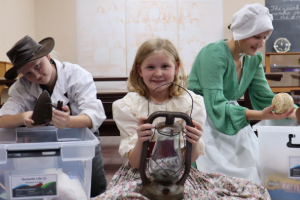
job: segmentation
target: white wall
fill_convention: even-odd
[[[6,53],[16,42],[27,34],[34,38],[35,36],[35,23],[34,0],[0,0],[0,61],[9,61],[6,55]]]
[[[0,0],[0,61],[9,61],[6,55],[6,53],[16,41],[27,34],[28,34],[38,41],[46,37],[50,36],[55,37],[56,45],[54,50],[58,52],[60,60],[77,63],[77,41],[76,0]],[[258,3],[265,4],[265,0],[245,0],[241,1],[235,0],[223,0],[223,32],[224,38],[230,38],[232,35],[231,31],[226,28],[231,23],[232,15],[246,4],[251,3]],[[297,65],[300,56],[292,55],[288,56],[271,56],[271,64],[275,63],[279,65]],[[262,49],[260,51],[264,54],[266,50]]]
[[[50,36],[54,38],[55,44],[54,51],[56,51],[58,55],[58,59],[62,61],[67,61],[73,63],[77,63],[77,37],[76,14],[76,0],[34,0],[35,14],[35,30],[36,40],[39,41],[45,38]]]

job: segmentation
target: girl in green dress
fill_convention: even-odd
[[[234,14],[231,27],[230,28],[233,32],[233,38],[212,43],[206,46],[200,51],[195,60],[189,78],[189,89],[203,96],[208,116],[204,126],[203,138],[206,144],[205,155],[198,158],[196,162],[198,170],[206,172],[217,172],[232,176],[243,178],[260,184],[259,167],[259,163],[258,140],[249,124],[249,120],[279,119],[288,118],[295,119],[295,109],[290,112],[286,112],[282,114],[277,114],[273,113],[274,106],[270,106],[274,94],[271,90],[265,77],[262,61],[263,57],[257,50],[263,46],[273,30],[272,21],[273,18],[268,9],[260,4],[248,4],[239,11]],[[238,105],[236,101],[230,101],[240,99],[248,88],[253,109],[255,110],[250,110],[244,107]]]

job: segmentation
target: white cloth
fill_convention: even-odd
[[[258,139],[252,129],[249,125],[240,130],[236,135],[227,135],[218,131],[215,127],[211,120],[209,116],[207,116],[207,119],[203,128],[203,138],[205,142],[205,155],[199,157],[196,161],[197,169],[204,172],[215,173],[220,173],[231,176],[236,177],[243,178],[258,184],[261,184],[260,178],[259,163],[259,152]]]
[[[125,158],[128,158],[128,152],[133,149],[135,145],[138,138],[136,130],[139,118],[148,114],[148,100],[144,97],[140,96],[139,94],[134,92],[130,92],[123,98],[114,102],[113,105],[113,117],[120,131],[121,139],[119,150],[120,155]],[[150,110],[149,114],[158,111],[173,111],[182,112],[190,115],[192,103],[191,97],[185,92],[182,96],[172,98],[166,103],[159,105],[151,103],[149,104]],[[194,94],[192,91],[189,91],[193,98],[194,104],[192,112],[192,119],[198,122],[203,127],[206,117],[206,111],[204,101],[202,96]],[[204,153],[204,143],[202,137],[199,141],[201,145],[199,145],[200,150],[202,156]],[[165,118],[156,118],[153,123],[154,124],[165,120]],[[185,124],[182,119],[175,119],[175,121],[181,123]],[[182,144],[182,136],[181,139]]]
[[[58,177],[58,188],[57,186],[58,192],[58,197],[47,197],[43,199],[45,200],[88,200],[87,195],[83,189],[81,184],[78,179],[70,179],[68,175],[64,173],[60,173]]]
[[[232,23],[230,28],[233,32],[233,37],[235,41],[245,39],[253,36],[267,31],[270,30],[268,37],[271,35],[273,28],[272,22],[273,18],[272,14],[269,13],[269,9],[264,6],[260,5],[262,4],[254,3],[256,4],[248,4],[246,5],[240,10],[233,15]]]
[[[64,106],[69,102],[72,111],[72,115],[76,115],[85,114],[90,117],[93,125],[91,131],[94,133],[106,118],[102,102],[96,98],[97,92],[92,75],[84,69],[78,65],[66,62],[62,63],[60,61],[54,60],[57,68],[57,80],[51,98],[53,104],[57,104],[58,101],[63,101]],[[11,86],[8,93],[10,97],[0,110],[0,117],[7,114],[12,115],[28,111],[33,111],[36,101],[39,96],[43,91],[39,84],[28,81],[25,77],[21,77]],[[68,99],[64,94],[68,93]]]

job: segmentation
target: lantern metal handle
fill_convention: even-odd
[[[193,107],[193,99],[191,95],[188,91],[188,90],[179,85],[174,83],[175,82],[168,82],[170,83],[166,83],[161,85],[156,88],[149,94],[148,99],[148,112],[147,116],[149,116],[149,105],[151,94],[157,89],[165,85],[171,84],[175,85],[179,87],[188,93],[189,96],[191,97],[192,103],[190,115],[191,118]]]
[[[187,125],[193,127],[192,119],[186,114],[185,113],[177,112],[157,111],[159,112],[155,112],[149,116],[146,122],[152,124],[155,118],[160,117],[166,117],[166,125],[173,125],[174,123],[175,118],[181,118],[185,121]],[[147,177],[145,172],[147,155],[149,144],[149,139],[148,141],[144,141],[143,144],[140,162],[139,170],[142,181],[142,185],[146,185],[150,184],[150,180]],[[184,183],[189,174],[191,165],[191,156],[192,144],[188,141],[186,139],[185,163],[185,169],[184,173],[180,179],[176,184],[180,185],[184,185]]]

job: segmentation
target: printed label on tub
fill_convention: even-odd
[[[32,197],[56,197],[57,195],[57,174],[40,174],[36,175],[12,175],[10,176],[11,196],[12,199],[32,199]]]
[[[265,187],[267,188],[272,200],[299,200],[300,198],[300,181],[298,181],[294,179],[290,179],[284,176],[276,175],[269,175],[266,179],[266,183]]]
[[[290,178],[300,178],[300,157],[290,157],[289,160],[289,170]]]

